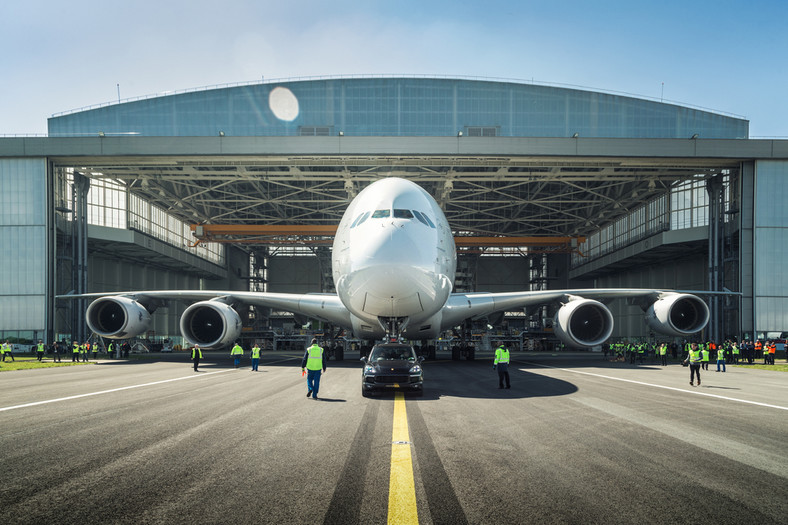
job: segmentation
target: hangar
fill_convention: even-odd
[[[497,291],[575,287],[648,287],[741,292],[740,296],[710,299],[712,318],[704,338],[755,337],[788,329],[788,280],[781,270],[788,246],[788,140],[749,140],[747,119],[698,108],[622,95],[531,83],[463,78],[401,77],[315,78],[228,85],[111,103],[56,115],[48,120],[48,136],[0,138],[0,276],[0,337],[20,340],[86,337],[82,305],[54,300],[57,294],[142,289],[213,289],[318,292],[331,290],[329,237],[351,197],[370,182],[390,175],[414,180],[438,200],[459,242],[457,289]],[[615,337],[646,338],[650,336],[638,310],[614,303]],[[153,336],[177,339],[180,307],[170,307],[154,314]],[[516,312],[525,328],[538,326],[547,312]],[[272,312],[252,312],[246,320],[250,327],[265,326]]]

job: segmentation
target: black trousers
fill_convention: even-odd
[[[691,383],[696,375],[697,377],[697,381],[700,382],[700,363],[696,363],[698,364],[690,364],[691,381]]]
[[[199,357],[196,357],[193,359],[194,363],[194,370],[197,371],[200,359]]]
[[[499,379],[499,387],[504,388],[504,381],[506,388],[510,387],[510,379],[508,371],[508,365],[504,365],[498,364],[497,368]]]

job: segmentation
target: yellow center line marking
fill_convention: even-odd
[[[404,393],[396,391],[395,396],[392,443],[388,513],[388,524],[418,524],[418,519],[410,442]]]

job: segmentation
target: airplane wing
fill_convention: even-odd
[[[614,323],[612,314],[604,303],[617,298],[624,298],[643,309],[647,324],[656,331],[668,335],[687,336],[704,328],[709,320],[709,306],[697,295],[711,295],[715,292],[697,292],[651,289],[569,289],[565,290],[531,291],[495,293],[453,293],[443,310],[442,327],[456,326],[464,319],[489,315],[496,312],[509,311],[540,305],[558,305],[553,325],[556,335],[569,346],[594,346],[607,340],[612,333]]]
[[[57,296],[61,299],[95,299],[88,307],[86,314],[87,323],[92,331],[104,337],[119,339],[133,337],[147,330],[151,323],[150,313],[172,301],[180,301],[192,303],[181,316],[180,325],[182,335],[189,341],[206,348],[220,347],[237,340],[241,330],[241,321],[234,307],[238,305],[252,305],[286,311],[316,319],[350,329],[351,325],[350,314],[336,294],[296,294],[232,291],[154,290]]]

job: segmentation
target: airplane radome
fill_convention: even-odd
[[[601,344],[611,336],[614,322],[612,314],[600,300],[628,298],[642,307],[647,322],[654,331],[675,336],[686,336],[704,328],[710,318],[706,302],[693,293],[653,289],[579,289],[493,293],[453,293],[456,253],[452,232],[444,214],[434,199],[417,184],[401,178],[385,178],[372,183],[355,197],[342,217],[333,243],[332,266],[336,294],[299,294],[223,291],[158,290],[58,296],[62,298],[96,298],[87,308],[86,317],[90,329],[100,336],[119,339],[133,337],[148,330],[151,324],[151,313],[157,306],[172,300],[193,302],[181,316],[180,327],[184,339],[205,349],[224,347],[240,337],[242,322],[235,308],[242,304],[268,307],[327,322],[345,329],[362,339],[397,337],[412,339],[430,339],[470,318],[537,305],[553,304],[557,306],[553,327],[558,338],[570,347],[586,347]]]

